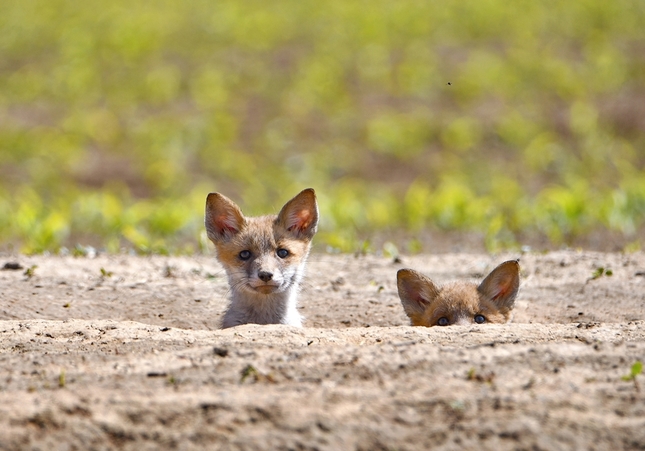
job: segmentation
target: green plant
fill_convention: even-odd
[[[70,251],[74,256],[90,255],[95,251],[176,254],[209,250],[202,225],[205,194],[217,190],[233,197],[250,214],[265,214],[307,185],[318,190],[321,214],[318,248],[352,253],[368,242],[378,250],[377,235],[404,249],[393,237],[413,235],[418,252],[425,235],[438,231],[476,234],[490,250],[518,247],[528,240],[553,246],[573,245],[605,230],[622,237],[631,250],[641,247],[645,223],[645,132],[626,112],[637,111],[638,93],[645,83],[638,47],[645,37],[645,11],[637,0],[511,3],[500,0],[426,2],[377,0],[368,8],[341,0],[289,2],[169,0],[151,8],[119,0],[106,4],[91,0],[78,4],[54,0],[40,8],[28,2],[3,2],[0,6],[0,232],[0,247],[30,253]]]
[[[27,279],[30,279],[35,276],[35,272],[38,266],[37,265],[33,265],[31,266],[25,270],[23,274],[25,275]]]
[[[622,376],[622,380],[627,381],[632,381],[636,390],[636,391],[640,392],[640,387],[636,377],[642,374],[643,369],[643,365],[641,361],[636,361],[631,367],[630,374]]]
[[[599,278],[603,276],[604,275],[610,277],[613,275],[613,271],[609,268],[608,268],[599,267],[594,270],[590,279],[590,280],[594,280]]]

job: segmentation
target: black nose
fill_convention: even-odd
[[[263,271],[259,271],[258,274],[258,276],[262,281],[267,282],[271,280],[273,275],[271,272]]]

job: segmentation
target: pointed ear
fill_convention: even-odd
[[[492,271],[482,282],[478,287],[478,291],[484,296],[500,307],[513,308],[514,301],[519,289],[519,260],[511,260],[501,264]]]
[[[309,188],[304,190],[284,205],[278,215],[277,222],[298,238],[304,238],[311,239],[317,231],[318,217],[318,210],[315,193],[313,189]]]
[[[439,294],[439,290],[433,282],[425,276],[411,269],[402,269],[397,272],[397,285],[399,296],[406,314],[411,318],[423,314],[428,306],[434,301]]]
[[[209,239],[214,243],[224,240],[228,240],[241,231],[245,224],[244,216],[238,206],[232,201],[223,195],[218,193],[209,193],[206,200],[205,217],[205,225]]]

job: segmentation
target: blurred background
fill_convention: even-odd
[[[218,190],[238,203],[246,214],[274,213],[303,187],[316,188],[323,220],[316,241],[317,250],[396,253],[518,248],[547,249],[569,245],[602,250],[636,250],[643,246],[645,226],[645,3],[641,0],[514,1],[500,0],[387,1],[193,0],[124,1],[12,0],[0,2],[0,250],[19,252],[84,252],[90,246],[111,252],[190,253],[208,249],[202,226],[206,193]]]

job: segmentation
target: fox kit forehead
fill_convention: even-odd
[[[275,232],[275,215],[269,215],[258,217],[247,217],[244,226],[236,237],[235,241],[242,246],[253,247],[259,250],[277,247],[278,238]]]
[[[267,215],[259,217],[247,217],[244,226],[231,242],[237,248],[242,248],[251,249],[261,253],[272,251],[280,247],[285,247],[295,252],[298,249],[307,247],[312,240],[307,237],[301,237],[295,238],[289,234],[287,230],[277,222],[277,215]]]
[[[428,305],[423,315],[423,324],[437,324],[438,320],[443,317],[447,318],[451,324],[460,322],[471,323],[475,315],[483,315],[489,323],[503,323],[507,321],[508,315],[502,312],[480,294],[475,284],[464,282],[454,282],[445,285],[439,289],[439,293],[435,301]]]
[[[436,306],[436,310],[442,310],[461,311],[470,313],[478,311],[479,305],[479,296],[476,285],[468,282],[451,282],[439,287],[439,292],[435,302],[431,303]]]

